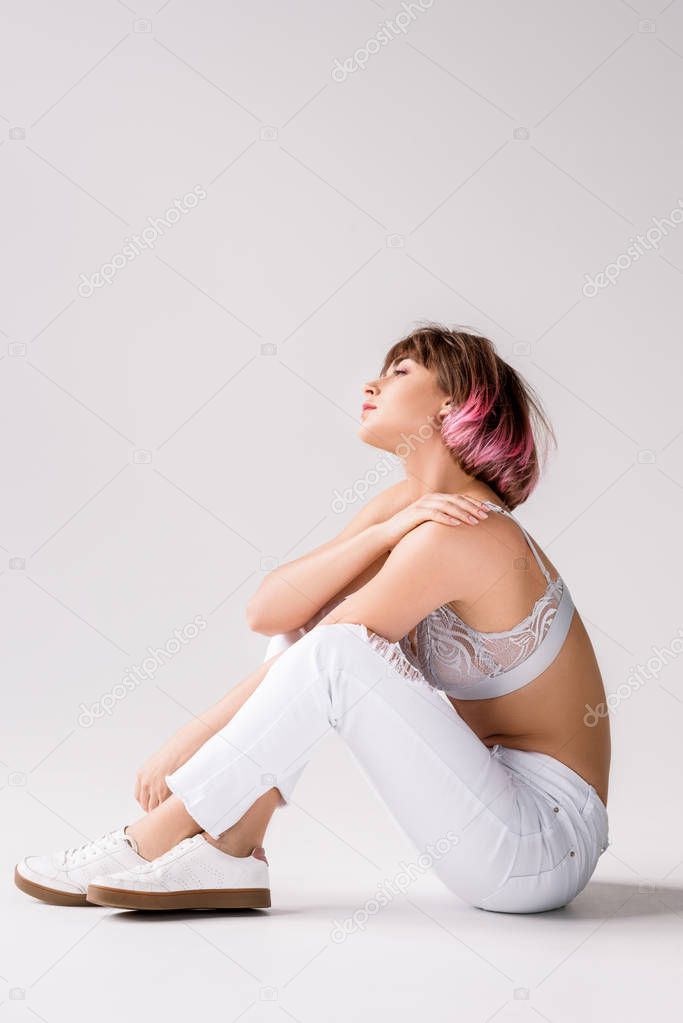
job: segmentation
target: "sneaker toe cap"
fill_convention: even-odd
[[[57,871],[49,857],[43,856],[27,856],[17,864],[17,868],[22,875],[31,877],[31,880],[39,874],[46,878],[57,876]]]
[[[51,858],[47,856],[28,856],[16,864],[16,870],[24,879],[49,888],[71,894],[83,894],[85,888],[67,879],[62,871],[57,868]]]

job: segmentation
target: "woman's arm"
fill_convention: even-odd
[[[435,523],[426,523],[412,531],[399,543],[376,575],[356,592],[352,592],[342,607],[335,608],[318,622],[316,614],[308,624],[314,627],[334,621],[367,622],[380,632],[384,628],[390,631],[397,617],[402,622],[407,607],[410,620],[414,614],[413,607],[423,607],[411,600],[419,573],[409,565],[417,559],[426,578],[433,580],[435,573],[430,568],[443,539],[435,537],[431,543],[424,543],[428,536],[419,530]],[[261,683],[269,668],[281,654],[277,652],[235,686],[215,704],[199,716],[193,717],[154,753],[136,773],[134,797],[145,812],[149,812],[168,798],[170,794],[165,778],[181,766],[213,735],[226,725]],[[441,596],[441,589],[435,589],[433,597],[427,597],[428,604]],[[452,596],[452,582],[448,582],[448,593]],[[421,543],[414,543],[419,536],[425,537]]]
[[[336,607],[325,615],[315,614],[307,624],[313,628],[335,622],[361,622],[392,641],[403,636],[430,611],[458,595],[464,573],[480,572],[480,546],[453,540],[453,528],[434,521],[426,521],[410,529],[393,547],[380,568],[363,584],[349,594],[342,607]],[[170,795],[165,778],[189,759],[203,743],[226,724],[261,683],[269,668],[281,654],[275,653],[200,716],[190,720],[147,761],[136,775],[135,797],[145,811],[151,810]]]
[[[316,628],[335,623],[359,623],[391,642],[398,642],[432,611],[450,601],[461,598],[468,588],[468,580],[482,578],[482,585],[487,585],[488,575],[493,570],[482,557],[482,544],[474,541],[469,531],[454,530],[451,526],[433,521],[425,521],[405,534],[397,544],[376,576],[318,622]]]
[[[341,600],[346,592],[351,592],[377,572],[388,555],[389,549],[382,530],[375,528],[410,503],[413,497],[409,481],[403,480],[377,495],[361,509],[336,537],[303,556],[273,570],[262,582],[247,606],[247,621],[251,630],[266,635],[274,635],[305,627],[321,608],[337,598]]]

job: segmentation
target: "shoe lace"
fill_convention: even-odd
[[[72,865],[85,862],[101,852],[106,851],[116,846],[116,842],[113,837],[116,829],[107,832],[93,840],[87,841],[79,845],[67,848],[62,855],[61,865]]]
[[[189,846],[196,844],[197,836],[192,836],[182,840],[166,852],[150,861],[145,866],[152,864],[156,866],[163,864],[173,859],[178,855],[179,851],[183,850]]]

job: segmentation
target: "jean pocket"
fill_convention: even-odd
[[[584,823],[589,830],[594,840],[597,850],[598,858],[611,844],[609,833],[609,817],[607,809],[591,784],[585,804],[581,812],[581,816]]]
[[[579,879],[578,859],[575,847],[567,850],[558,863],[547,870],[527,875],[513,875],[497,890],[478,904],[477,908],[496,912],[527,913],[543,912],[563,907],[574,897]]]

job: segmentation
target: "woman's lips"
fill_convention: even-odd
[[[368,404],[364,404],[362,407],[362,413],[376,408],[376,406]]]

